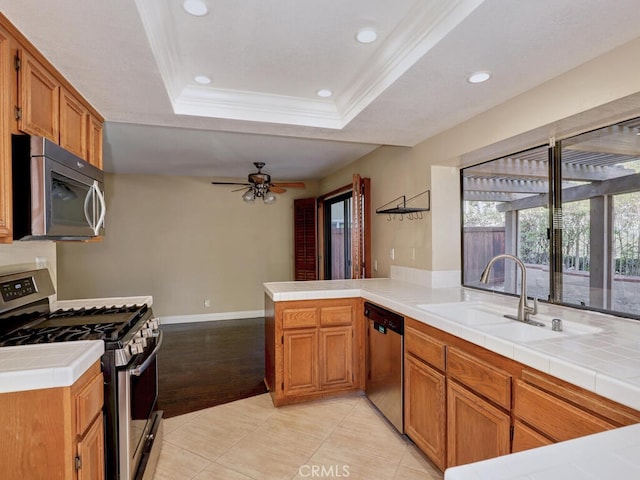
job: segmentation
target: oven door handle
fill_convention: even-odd
[[[164,331],[160,330],[157,339],[156,345],[154,349],[148,357],[142,364],[137,367],[130,370],[130,374],[136,376],[140,376],[153,361],[156,356],[158,351],[161,346],[163,338],[163,332]]]

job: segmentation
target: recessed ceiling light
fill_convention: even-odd
[[[194,77],[195,82],[202,85],[206,85],[210,84],[212,80],[211,79],[210,77],[203,75],[198,75]]]
[[[316,92],[319,97],[326,98],[331,96],[332,95],[332,91],[328,89],[321,89]]]
[[[374,29],[370,28],[364,28],[359,30],[356,36],[357,41],[364,44],[368,44],[374,42],[377,38],[377,33]]]
[[[491,76],[492,75],[488,72],[484,71],[480,72],[475,72],[471,74],[468,78],[468,82],[471,83],[481,83],[487,81]]]
[[[185,0],[183,3],[183,9],[191,15],[196,16],[205,16],[208,12],[208,8],[203,0]]]

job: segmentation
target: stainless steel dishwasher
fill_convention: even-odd
[[[367,360],[367,374],[365,391],[368,398],[400,433],[404,433],[403,420],[403,347],[404,317],[365,301],[365,315],[368,319],[366,356]]]

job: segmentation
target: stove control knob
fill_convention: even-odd
[[[136,342],[141,348],[140,352],[142,349],[146,348],[147,344],[147,338],[143,336],[138,340]]]
[[[142,334],[140,330],[135,333],[133,338],[134,342],[138,339],[142,337]]]
[[[140,345],[136,343],[132,343],[129,348],[132,356],[142,352],[142,349]]]
[[[145,338],[151,337],[153,334],[152,329],[150,328],[144,328],[140,331],[142,332],[142,337]]]
[[[157,330],[159,327],[159,320],[156,316],[155,318],[151,318],[148,322],[150,327],[154,330]]]

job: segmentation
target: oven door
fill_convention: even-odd
[[[142,458],[150,455],[155,440],[159,449],[161,441],[156,435],[160,420],[156,414],[158,391],[157,355],[162,342],[162,331],[160,331],[158,337],[147,337],[148,347],[144,352],[134,357],[128,365],[118,370],[118,444],[120,463],[119,468],[121,480],[131,480],[135,478],[142,478],[143,472],[137,472],[141,465],[152,471],[156,465],[150,465],[148,458]]]

